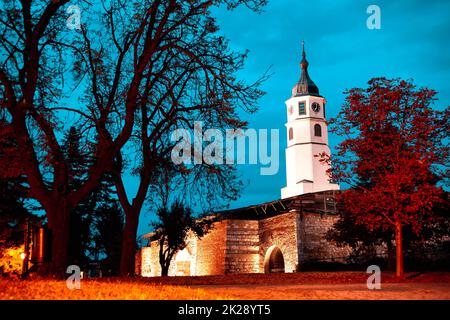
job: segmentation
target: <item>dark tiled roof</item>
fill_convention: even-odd
[[[277,200],[261,204],[240,208],[219,212],[216,213],[216,217],[220,220],[232,219],[249,220],[257,219],[257,220],[286,213],[292,210],[297,210],[301,212],[313,212],[325,214],[336,214],[337,212],[335,197],[340,191],[322,191],[324,192],[319,192],[300,195],[289,198]]]

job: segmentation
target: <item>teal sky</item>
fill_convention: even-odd
[[[273,76],[262,86],[267,95],[261,99],[259,111],[255,114],[241,116],[249,121],[252,128],[279,128],[281,136],[280,169],[277,176],[260,177],[258,165],[239,168],[250,183],[241,199],[234,203],[233,207],[278,199],[280,190],[285,184],[284,152],[286,137],[285,127],[286,117],[284,101],[289,98],[291,89],[300,76],[300,60],[301,40],[305,41],[310,76],[318,86],[321,94],[327,99],[327,118],[334,117],[339,111],[344,99],[343,90],[350,88],[364,86],[370,78],[378,76],[412,78],[417,85],[432,88],[439,92],[436,107],[441,108],[450,104],[450,62],[449,49],[450,23],[448,17],[450,10],[450,1],[394,1],[334,1],[315,1],[279,0],[270,2],[263,14],[257,14],[243,8],[230,12],[225,10],[217,12],[218,21],[221,27],[221,32],[229,38],[233,47],[240,50],[249,49],[250,53],[246,66],[241,76],[249,81],[254,80],[270,66]],[[365,26],[368,15],[365,11],[370,4],[377,4],[381,10],[381,30],[370,30]],[[331,148],[339,142],[337,137],[330,136]]]
[[[416,1],[330,1],[272,0],[260,15],[243,7],[234,11],[220,10],[214,11],[222,32],[230,41],[233,48],[239,50],[249,49],[250,53],[245,68],[239,75],[249,82],[255,80],[271,66],[272,76],[262,87],[267,93],[260,101],[260,110],[253,115],[242,114],[242,118],[249,121],[249,128],[280,129],[280,169],[276,176],[260,176],[260,166],[239,166],[238,168],[247,184],[241,198],[230,205],[234,208],[280,199],[280,188],[285,187],[285,159],[284,152],[286,137],[285,126],[286,118],[284,101],[290,97],[291,89],[300,76],[301,40],[305,41],[310,76],[318,86],[321,94],[327,99],[327,118],[337,116],[344,99],[343,91],[350,88],[365,86],[369,78],[382,76],[413,79],[416,84],[437,90],[439,99],[435,108],[442,108],[450,104],[450,63],[449,48],[450,23],[448,16],[450,9],[450,1],[439,0]],[[366,26],[367,15],[366,10],[370,4],[377,4],[381,10],[381,30],[369,30]],[[139,232],[148,231],[149,214],[143,214]],[[330,135],[330,145],[332,149],[339,142],[337,137]]]

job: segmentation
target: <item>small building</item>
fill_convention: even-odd
[[[339,248],[326,240],[326,234],[336,221],[335,193],[339,191],[339,185],[331,183],[327,174],[328,164],[319,161],[318,155],[323,153],[330,154],[326,116],[326,99],[320,95],[319,90],[308,74],[308,61],[303,47],[301,64],[301,77],[292,90],[292,96],[285,102],[287,115],[286,180],[286,187],[281,190],[281,200],[229,211],[217,213],[219,221],[214,223],[212,230],[200,240],[193,237],[189,237],[187,247],[176,255],[169,271],[169,275],[212,275],[246,273],[292,272],[299,270],[304,263],[318,261],[328,261],[343,262],[350,253],[350,248]],[[149,245],[141,249],[137,257],[138,273],[144,276],[160,276],[160,271],[157,239],[152,239],[152,235],[147,235]]]
[[[344,263],[351,250],[346,247],[338,247],[326,240],[325,235],[337,219],[334,198],[335,191],[328,191],[302,195],[254,206],[217,213],[218,221],[213,224],[213,228],[206,236],[199,240],[194,235],[188,238],[187,247],[176,255],[170,266],[169,275],[176,276],[192,276],[255,273],[295,272],[302,268],[302,264],[321,262],[339,262]],[[159,242],[150,235],[146,235],[150,245],[140,250],[138,260],[138,273],[143,276],[160,276],[161,270],[159,263]]]

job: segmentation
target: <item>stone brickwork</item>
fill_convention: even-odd
[[[257,220],[227,220],[226,237],[225,260],[225,274],[259,273],[259,263],[260,259],[259,252],[260,241],[259,236],[259,225]]]
[[[169,268],[169,276],[187,276],[196,274],[197,240],[194,236],[190,236],[187,241],[187,247],[182,251],[175,255]],[[152,277],[161,276],[161,267],[159,261],[159,241],[151,241],[149,246],[141,248],[137,254],[136,263],[140,271],[136,274],[146,277]],[[178,258],[183,255],[183,260]]]
[[[279,248],[283,255],[285,266],[285,272],[293,272],[296,270],[298,262],[297,235],[297,212],[292,212],[265,219],[259,221],[260,250],[260,256],[259,273],[265,273],[265,265],[270,257],[269,258],[270,252],[269,250],[275,246]]]
[[[159,245],[158,240],[150,243],[149,247],[145,247],[140,250],[141,270],[141,275],[145,277],[153,277],[161,275],[161,270],[159,262]]]
[[[306,262],[345,262],[345,259],[351,254],[351,247],[337,247],[334,243],[327,241],[326,236],[327,231],[332,228],[339,216],[334,215],[325,215],[317,213],[297,213],[298,227],[297,232],[298,236],[299,260],[299,265]]]
[[[226,236],[228,220],[214,223],[210,232],[197,242],[197,252],[195,261],[196,267],[194,275],[220,275],[225,273]]]
[[[312,213],[300,213],[296,210],[287,213],[259,220],[224,220],[214,223],[209,233],[199,240],[193,235],[189,235],[187,247],[175,256],[169,269],[169,276],[194,276],[249,273],[260,273],[269,272],[268,263],[273,253],[280,249],[284,263],[284,272],[294,272],[298,270],[302,263],[320,261],[333,262],[344,262],[351,250],[347,248],[339,248],[325,238],[326,233],[335,223],[337,216]],[[159,262],[159,241],[153,241],[146,247],[142,248],[136,260],[140,267],[140,274],[144,276],[160,276],[161,269]]]

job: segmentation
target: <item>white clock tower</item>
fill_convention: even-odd
[[[308,74],[308,65],[304,48],[302,44],[301,78],[292,91],[292,97],[286,101],[287,112],[288,116],[286,125],[287,129],[286,168],[286,177],[287,183],[286,187],[281,189],[281,196],[283,199],[307,193],[318,192],[328,190],[339,190],[339,185],[330,183],[327,173],[329,166],[319,161],[320,158],[315,156],[323,153],[330,154],[330,149],[328,145],[328,133],[325,115],[325,98],[320,96],[318,88],[311,79]]]

